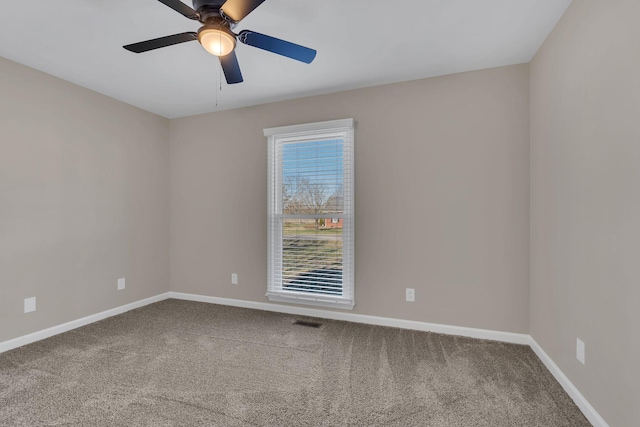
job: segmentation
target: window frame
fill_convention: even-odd
[[[301,304],[352,310],[355,304],[355,236],[354,209],[355,205],[354,166],[354,118],[264,129],[264,135],[267,139],[268,156],[268,237],[267,296],[270,301]],[[343,202],[344,214],[333,214],[328,217],[343,219],[342,276],[342,296],[313,294],[300,291],[282,290],[282,279],[283,239],[282,220],[292,215],[283,215],[282,196],[282,158],[278,158],[282,151],[279,147],[285,144],[307,141],[311,139],[322,139],[340,137],[343,142]],[[311,216],[302,214],[297,217]]]

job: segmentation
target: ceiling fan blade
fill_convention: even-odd
[[[232,52],[224,56],[219,57],[221,65],[225,75],[226,80],[228,84],[234,84],[244,82],[235,51],[230,51]]]
[[[259,33],[247,30],[242,30],[238,36],[238,40],[245,44],[252,46],[278,54],[284,56],[309,64],[313,61],[317,53],[316,50]]]
[[[199,19],[199,15],[196,11],[179,0],[157,0],[159,1],[167,6],[180,13],[186,17],[190,19],[197,20]]]
[[[230,19],[236,23],[243,19],[261,4],[266,0],[227,0],[221,8],[222,13],[223,12],[224,16]]]
[[[197,40],[197,33],[193,32],[187,32],[163,37],[123,46],[126,49],[135,53],[141,53],[181,43]]]

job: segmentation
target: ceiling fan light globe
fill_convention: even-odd
[[[236,41],[234,36],[222,30],[215,28],[203,28],[198,33],[198,39],[201,45],[211,54],[219,57],[227,55],[233,51],[236,45]]]

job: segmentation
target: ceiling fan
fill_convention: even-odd
[[[196,32],[186,32],[149,40],[124,46],[128,50],[135,53],[140,53],[181,43],[197,40],[211,54],[218,56],[228,84],[241,83],[243,79],[235,52],[236,41],[300,61],[308,64],[312,62],[316,55],[316,51],[312,49],[286,41],[249,30],[244,30],[237,34],[232,31],[239,22],[266,0],[193,0],[193,9],[179,0],[157,0],[190,19],[198,21],[204,25]]]

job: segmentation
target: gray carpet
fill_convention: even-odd
[[[0,426],[54,426],[67,425],[98,426],[491,426],[586,426],[590,425],[529,347],[406,330],[325,320],[319,329],[292,324],[298,316],[174,300],[167,300],[8,352],[0,355]]]

